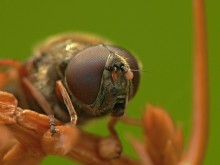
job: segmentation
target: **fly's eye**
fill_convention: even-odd
[[[100,88],[103,71],[104,71],[106,62],[108,58],[109,54],[109,50],[104,47],[100,45],[96,45],[98,46],[93,46],[85,49],[81,51],[70,60],[70,62],[67,67],[66,72],[66,81],[69,89],[74,96],[81,101],[86,104],[92,104],[96,99]]]
[[[115,52],[121,56],[125,58],[130,67],[131,71],[134,70],[140,70],[137,59],[130,53],[127,51],[121,48],[113,46],[106,46],[110,51]],[[128,72],[128,74],[124,76],[127,76],[127,79],[132,79],[133,89],[133,93],[131,97],[133,97],[136,93],[139,85],[140,79],[140,73],[138,72],[133,72],[133,75],[131,75],[131,72]],[[121,66],[122,68],[123,70],[123,66]],[[125,66],[124,69],[126,70]]]

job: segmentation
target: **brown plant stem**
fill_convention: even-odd
[[[193,0],[194,16],[194,57],[193,90],[193,124],[192,133],[188,150],[187,149],[186,156],[184,162],[195,165],[199,165],[203,160],[206,148],[208,136],[208,115],[209,117],[208,110],[208,86],[207,55],[206,31],[205,16],[205,9],[204,0]]]

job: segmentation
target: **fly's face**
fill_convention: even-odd
[[[88,114],[95,116],[97,116],[105,114],[110,113],[114,116],[119,116],[123,115],[128,101],[134,96],[138,87],[140,77],[139,72],[132,72],[132,70],[139,70],[138,63],[136,59],[128,52],[125,50],[115,46],[99,45],[95,45],[97,46],[92,46],[85,49],[76,54],[70,61],[67,67],[65,75],[66,79],[66,84],[72,96],[73,103],[78,105],[79,108],[83,110]]]
[[[104,97],[103,98],[101,94],[100,97],[105,99],[106,104],[101,106],[100,108],[109,110],[108,109],[112,110],[112,115],[115,116],[120,116],[124,114],[124,111],[129,98],[132,94],[132,84],[133,74],[128,63],[127,63],[126,59],[118,54],[118,52],[110,51],[108,58],[106,62],[105,69],[102,76],[102,90],[104,90],[100,93],[103,93]]]

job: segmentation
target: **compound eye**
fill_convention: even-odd
[[[121,56],[125,58],[130,67],[131,71],[134,70],[140,70],[137,59],[129,52],[126,50],[119,47],[113,46],[106,46],[110,51],[115,52],[116,52]],[[132,77],[133,92],[131,97],[129,98],[132,98],[136,93],[139,86],[140,78],[140,73],[139,71],[135,71],[134,73],[133,71],[133,75],[129,75],[127,76]]]
[[[109,54],[109,50],[104,47],[100,45],[96,45],[98,46],[92,46],[81,51],[73,57],[72,58],[69,63],[66,70],[66,79],[68,87],[72,94],[79,100],[86,104],[92,104],[96,99],[100,88],[102,76]]]

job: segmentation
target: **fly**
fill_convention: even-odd
[[[24,63],[12,60],[0,60],[0,65],[13,66],[17,68],[20,88],[13,89],[13,93],[20,99],[19,103],[22,108],[34,109],[35,111],[49,115],[50,119],[51,132],[54,133],[56,132],[54,121],[54,117],[64,123],[80,124],[92,118],[99,117],[109,114],[118,117],[123,115],[128,102],[135,94],[139,85],[140,73],[131,70],[140,70],[139,64],[137,60],[131,53],[124,49],[113,45],[100,38],[89,35],[79,34],[65,34],[51,38],[40,44],[34,52],[32,57]],[[13,85],[9,84],[5,86],[6,90],[12,90]]]

